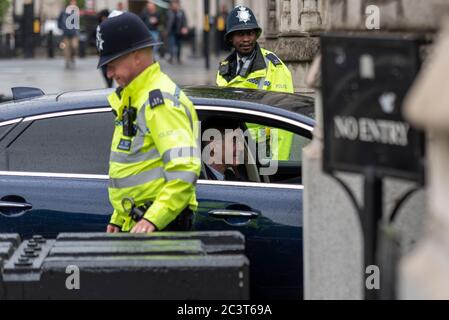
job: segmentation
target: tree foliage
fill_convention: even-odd
[[[0,0],[0,25],[3,21],[3,19],[8,9],[10,4],[10,0]]]
[[[85,0],[77,0],[77,5],[80,9],[84,9],[85,7]],[[70,1],[71,0],[65,0],[65,4],[66,6],[69,5]]]

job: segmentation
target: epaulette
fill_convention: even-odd
[[[229,73],[230,69],[229,61],[227,60],[225,60],[220,62],[219,71],[220,75],[225,75]]]
[[[149,93],[149,102],[151,109],[164,104],[165,103],[164,100],[161,90],[157,89],[155,89]]]
[[[265,57],[275,65],[275,66],[282,65],[282,63],[280,59],[274,54],[272,53],[270,53],[265,56]]]

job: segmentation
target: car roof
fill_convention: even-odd
[[[213,106],[236,107],[250,110],[261,111],[281,115],[298,120],[312,126],[314,125],[314,103],[312,98],[303,95],[295,94],[280,93],[268,91],[234,88],[223,88],[207,86],[190,86],[181,88],[196,106],[201,105]],[[77,110],[87,108],[108,107],[107,96],[113,92],[113,89],[93,89],[91,90],[73,91],[56,94],[47,94],[42,96],[14,101],[10,101],[0,104],[0,121],[5,121],[23,117],[31,116],[54,112]]]

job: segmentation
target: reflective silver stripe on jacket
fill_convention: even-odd
[[[173,96],[171,93],[166,92],[162,92],[164,99],[166,98],[167,99],[172,101],[175,107],[180,107],[178,106],[182,105],[189,120],[191,129],[193,130],[193,121],[191,113],[187,106],[186,106],[180,102],[179,97],[180,99],[181,90],[178,86],[177,88],[176,86],[175,93]]]
[[[177,158],[190,157],[198,157],[200,156],[199,149],[194,147],[177,147],[179,148],[174,148],[167,150],[162,156],[163,163],[166,164],[172,160]]]
[[[124,188],[135,187],[158,179],[163,178],[167,181],[181,180],[190,184],[195,184],[198,178],[198,177],[194,172],[186,171],[175,171],[167,172],[169,171],[164,171],[162,167],[158,167],[135,175],[123,178],[109,178],[109,188]]]
[[[261,78],[258,85],[258,89],[262,90],[264,86],[265,81],[265,77]]]
[[[193,130],[193,121],[192,116],[189,109],[184,104],[183,106],[186,114],[189,119],[191,129]]]
[[[123,178],[109,178],[109,188],[126,188],[133,187],[144,184],[157,179],[164,178],[164,172],[162,167],[158,167],[150,170],[139,173],[139,174]]]
[[[195,184],[198,178],[198,177],[194,172],[186,171],[173,171],[169,172],[167,171],[165,172],[166,180],[168,181],[179,180],[177,179],[182,180],[190,184]]]
[[[263,89],[265,83],[265,79],[267,78],[264,77],[262,78],[261,78],[258,85],[258,89]],[[264,58],[266,66],[267,72],[268,72],[269,61],[264,55]]]
[[[179,102],[180,100],[181,88],[180,90],[179,86],[176,86],[175,89],[174,95],[176,99],[178,99]]]
[[[154,160],[160,157],[160,155],[158,151],[154,148],[147,152],[142,152],[144,153],[139,152],[135,154],[129,154],[121,152],[118,152],[112,151],[110,157],[110,161],[118,163],[127,164],[136,163],[149,160]]]
[[[148,132],[145,119],[145,111],[146,107],[149,103],[149,101],[148,101],[144,103],[144,104],[140,109],[138,114],[136,118],[137,128],[138,129],[136,135],[133,139],[133,141],[131,147],[130,154],[136,154],[140,153],[144,145],[144,141],[145,135]]]
[[[172,94],[167,92],[162,92],[162,94],[165,100],[166,99],[171,100],[173,103],[175,107],[179,107],[180,103],[179,99]]]

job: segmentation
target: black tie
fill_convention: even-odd
[[[240,59],[239,64],[238,73],[235,75],[239,75],[242,70],[244,63],[243,59]]]

